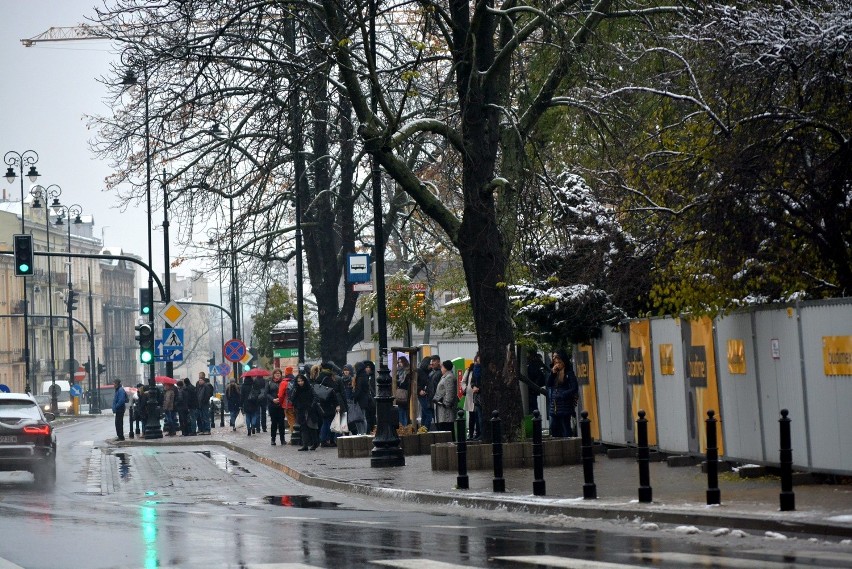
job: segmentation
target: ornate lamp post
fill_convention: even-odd
[[[67,206],[58,203],[51,207],[57,216],[56,225],[59,227],[63,225],[67,225],[68,249],[69,256],[67,265],[67,288],[68,290],[66,300],[68,316],[69,350],[69,383],[73,384],[75,372],[75,356],[73,332],[73,312],[76,308],[77,294],[73,289],[72,273],[71,242],[71,224],[81,224],[82,207],[78,204]],[[52,389],[51,398],[51,406],[55,409],[57,405],[56,398],[56,391]],[[62,221],[64,217],[67,221]]]
[[[129,86],[140,84],[139,78],[135,72],[134,68],[141,68],[142,72],[141,86],[144,100],[144,118],[145,144],[146,174],[147,230],[148,246],[148,266],[153,268],[152,251],[152,222],[151,183],[152,175],[150,139],[150,107],[148,81],[149,80],[147,62],[130,51],[124,51],[121,56],[122,64],[128,69],[122,81],[122,85]],[[148,397],[147,402],[147,420],[145,434],[146,439],[162,438],[162,429],[160,423],[160,411],[158,397]],[[149,365],[148,385],[152,395],[156,394],[155,371],[155,363],[153,360]],[[149,268],[148,282],[149,297],[153,300],[153,276]],[[148,317],[148,323],[154,328],[154,315],[152,310]]]
[[[45,188],[39,185],[32,188],[30,192],[34,199],[32,205],[32,209],[41,209],[41,201],[45,202],[45,224],[47,248],[47,252],[51,251],[50,238],[50,214],[52,209],[58,216],[59,197],[63,191],[56,183]],[[56,380],[55,357],[55,346],[53,312],[52,270],[50,257],[48,257],[47,277],[48,281],[49,328],[50,362],[51,386],[51,411],[57,414],[55,391]],[[52,198],[52,206],[47,206],[48,201]]]
[[[34,184],[39,175],[35,165],[38,160],[38,154],[32,150],[27,150],[22,153],[10,151],[5,154],[4,161],[7,165],[6,178],[11,185],[17,177],[14,166],[17,166],[20,173],[21,203],[21,234],[25,233],[24,190],[24,167],[28,165],[27,178]],[[23,276],[23,303],[24,337],[23,357],[25,362],[25,392],[31,393],[31,367],[29,347],[29,335],[27,279]]]

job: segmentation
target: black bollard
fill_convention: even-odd
[[[494,474],[493,483],[493,492],[505,492],[505,480],[503,476],[503,457],[502,442],[501,421],[498,410],[492,412],[491,426],[492,434],[492,453]]]
[[[708,483],[708,488],[706,494],[706,503],[709,505],[716,504],[720,504],[721,498],[718,486],[718,468],[717,423],[714,410],[707,410],[708,419],[706,421],[706,439],[707,443],[706,454],[706,464]]]
[[[780,511],[795,511],[795,495],[793,491],[792,464],[791,419],[789,419],[787,408],[780,411],[781,417],[779,420],[780,430],[780,458],[781,478]]]
[[[134,404],[128,405],[129,429],[129,439],[135,439],[134,432],[134,419],[135,421],[134,412]]]
[[[637,424],[637,460],[639,468],[639,482],[638,495],[640,503],[648,503],[652,502],[652,489],[650,485],[650,474],[649,470],[650,454],[648,442],[646,411],[639,409]]]
[[[535,410],[533,413],[533,438],[532,449],[534,473],[533,490],[534,495],[539,496],[546,495],[545,482],[543,475],[542,421],[539,411]]]
[[[469,489],[469,480],[467,472],[467,446],[466,437],[465,414],[464,410],[459,410],[457,416],[455,423],[457,446],[458,472],[456,489]]]
[[[584,476],[583,495],[583,499],[597,499],[596,489],[596,485],[594,481],[594,462],[595,462],[592,444],[590,424],[588,417],[588,411],[581,411],[581,419],[579,423],[581,435],[581,452]]]

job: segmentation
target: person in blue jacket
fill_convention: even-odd
[[[114,381],[115,392],[112,404],[112,410],[114,414],[116,435],[118,440],[121,441],[125,440],[124,433],[123,418],[125,413],[127,401],[127,395],[124,389],[123,389],[121,380],[117,378]]]

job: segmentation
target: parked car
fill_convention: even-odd
[[[56,458],[57,444],[54,430],[50,423],[56,417],[51,413],[43,411],[32,395],[17,393],[0,393],[0,470],[6,471],[25,470],[32,472],[36,484],[43,487],[53,486],[56,478]]]

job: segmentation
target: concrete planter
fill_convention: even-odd
[[[570,438],[568,439],[548,439],[544,441],[542,449],[545,467],[569,464],[580,464],[580,438]],[[526,440],[525,442],[503,443],[503,468],[529,468],[533,466],[532,443]],[[438,471],[457,471],[457,444],[449,442],[433,444],[431,448],[432,469]],[[475,443],[467,445],[467,465],[469,471],[493,469],[493,463],[492,444]]]
[[[369,457],[373,446],[373,437],[369,435],[340,436],[336,440],[337,444],[338,458],[362,458]]]

